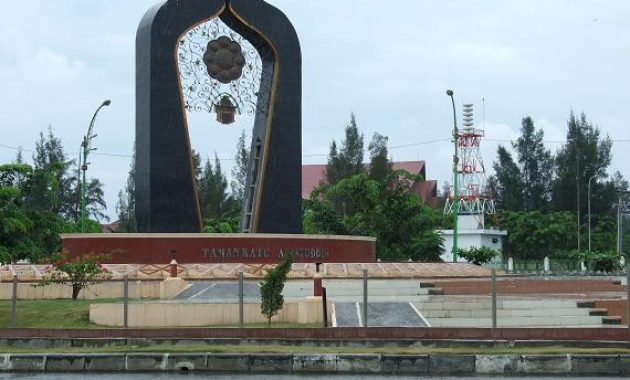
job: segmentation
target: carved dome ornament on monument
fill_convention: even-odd
[[[225,24],[221,19],[217,17],[200,24],[189,30],[181,37],[178,47],[178,66],[185,103],[185,108],[190,112],[194,111],[212,113],[221,108],[221,101],[227,97],[232,101],[235,113],[245,112],[252,117],[257,111],[266,111],[267,105],[258,95],[261,89],[265,90],[270,84],[264,85],[261,80],[262,68],[262,60],[259,52],[248,40]],[[233,120],[233,115],[226,119],[217,113],[217,120],[222,124],[231,124],[222,121]]]
[[[203,61],[206,65],[208,74],[213,78],[224,84],[227,84],[241,77],[243,72],[243,68],[245,65],[245,59],[240,45],[226,36],[222,36],[217,39],[210,41],[207,46],[206,51],[203,57]]]

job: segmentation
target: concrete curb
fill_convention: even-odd
[[[576,375],[630,375],[630,355],[468,355],[446,354],[411,355],[347,354],[217,354],[211,353],[171,354],[149,353],[109,354],[4,354],[0,355],[0,372],[209,372],[254,373],[268,372],[275,373],[373,373],[408,375]]]

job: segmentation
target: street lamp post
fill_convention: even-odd
[[[598,177],[598,174],[594,174],[596,175],[591,176],[588,181],[588,250],[590,253],[591,249],[591,183],[594,178]]]
[[[453,262],[457,262],[458,238],[458,224],[459,202],[458,172],[458,164],[459,160],[458,155],[458,129],[457,124],[456,109],[453,96],[453,90],[446,90],[447,96],[451,97],[453,112],[453,137],[454,147],[453,166],[454,188],[454,205],[453,215],[454,213],[453,222],[453,241],[452,250]]]
[[[621,191],[619,191],[619,201],[617,204],[617,253],[621,253],[621,237],[622,233],[621,226],[621,222],[623,219],[623,215],[621,212]]]
[[[83,138],[81,145],[82,151],[79,157],[79,168],[82,172],[81,189],[81,232],[85,233],[85,223],[86,201],[86,173],[88,166],[87,158],[90,151],[96,150],[96,148],[91,148],[91,142],[97,135],[93,133],[94,124],[98,113],[102,108],[111,105],[111,100],[105,100],[96,110],[91,120],[87,133]],[[81,157],[83,160],[81,163]]]
[[[577,245],[578,253],[581,249],[581,209],[580,211],[581,205],[580,198],[581,194],[580,187],[580,164],[579,145],[577,140],[578,136],[567,139],[567,144],[572,142],[575,146],[576,172],[576,185],[577,205],[576,209],[577,213]]]
[[[580,163],[579,148],[578,141],[574,140],[576,152],[576,171],[577,193],[577,248],[579,253],[581,250],[581,214],[580,195],[581,197],[580,190]],[[589,215],[590,217],[590,212]]]
[[[630,191],[625,191],[621,190],[617,193],[619,194],[618,202],[617,225],[617,252],[621,254],[623,247],[623,238],[622,240],[623,232],[623,225],[624,197],[630,194]]]

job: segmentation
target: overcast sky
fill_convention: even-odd
[[[375,131],[388,136],[393,160],[426,159],[429,179],[448,180],[453,148],[448,139],[452,125],[452,109],[444,90],[454,88],[459,113],[462,102],[476,103],[476,123],[485,125],[487,137],[483,149],[486,168],[491,168],[498,146],[518,137],[521,118],[529,114],[544,131],[550,150],[557,150],[566,133],[566,121],[570,111],[582,112],[613,140],[613,160],[609,173],[618,170],[630,178],[630,161],[626,158],[630,143],[630,0],[421,1],[417,0],[269,0],[287,14],[296,27],[303,51],[303,163],[325,163],[331,139],[341,139],[351,111],[355,113],[367,144]],[[106,98],[113,103],[98,116],[94,146],[98,148],[87,173],[104,181],[109,214],[115,219],[116,194],[124,185],[131,158],[135,129],[135,32],[140,18],[156,0],[0,0],[3,11],[0,15],[0,127],[0,162],[12,161],[19,146],[29,158],[39,133],[50,125],[72,158],[78,155],[80,143],[95,109]],[[245,127],[244,118],[233,127],[218,126],[213,115],[197,114],[191,120],[192,146],[206,156],[223,158],[224,170],[229,170],[238,136]],[[485,97],[485,124],[482,120],[481,99]]]

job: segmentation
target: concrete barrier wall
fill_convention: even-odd
[[[239,323],[239,304],[233,304],[180,303],[151,302],[145,303],[129,304],[128,315],[129,327],[135,328],[154,327],[188,327],[234,325]],[[321,298],[313,298],[301,302],[285,303],[277,316],[273,317],[272,322],[308,324],[323,323],[323,314]],[[104,326],[119,327],[123,326],[123,304],[91,304],[90,309],[90,321],[96,324]],[[260,304],[244,304],[244,323],[267,323],[267,318],[261,314]]]
[[[572,375],[630,375],[630,355],[462,355],[440,354],[417,355],[343,354],[178,354],[145,353],[113,354],[45,354],[0,354],[0,371],[9,372],[35,371],[64,372],[94,372],[98,371],[161,372],[169,371],[258,373],[262,372],[283,373],[314,373],[321,372],[344,373],[372,373],[410,375]]]
[[[26,300],[49,299],[70,299],[72,296],[72,289],[71,285],[65,285],[55,284],[44,286],[34,286],[38,283],[18,283],[17,295],[18,299]],[[79,293],[79,299],[92,299],[123,298],[123,282],[104,282],[88,286]],[[129,281],[129,296],[132,299],[149,298],[160,298],[160,282],[156,281]],[[0,299],[5,300],[12,298],[13,287],[13,283],[0,283]]]
[[[167,338],[171,341],[182,340],[224,339],[229,340],[239,339],[278,340],[284,342],[293,342],[297,340],[315,340],[319,346],[324,342],[337,342],[351,345],[359,344],[368,340],[374,345],[379,342],[395,342],[399,345],[416,345],[427,340],[433,344],[438,341],[473,342],[480,344],[490,341],[509,345],[504,347],[520,345],[529,342],[537,343],[544,341],[554,343],[571,342],[571,347],[591,347],[595,341],[597,348],[605,341],[608,348],[612,342],[617,346],[622,343],[624,348],[630,348],[630,329],[614,327],[592,327],[570,328],[548,327],[526,328],[473,328],[451,327],[447,328],[405,327],[376,327],[298,328],[242,328],[218,327],[214,328],[121,328],[87,329],[9,328],[0,328],[0,346],[10,346],[11,341],[37,341],[39,347],[57,347],[71,341],[83,340],[98,346],[101,342],[119,338],[123,343],[129,340],[154,340]],[[42,346],[45,342],[50,345]]]

